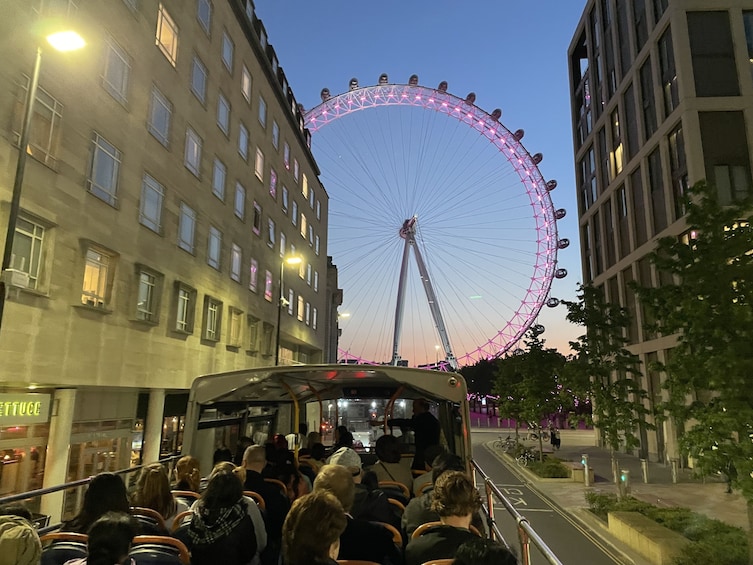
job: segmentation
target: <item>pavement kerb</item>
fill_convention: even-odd
[[[607,525],[585,507],[568,507],[564,506],[549,494],[540,489],[537,484],[542,482],[557,483],[566,479],[548,479],[542,478],[526,468],[519,466],[511,455],[499,452],[493,448],[493,441],[483,444],[488,450],[527,486],[539,496],[568,516],[572,521],[576,522],[577,526],[593,535],[625,564],[642,565],[649,565],[651,564],[610,534]]]

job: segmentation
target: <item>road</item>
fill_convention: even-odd
[[[520,514],[526,518],[564,565],[612,565],[625,562],[602,544],[598,538],[583,528],[564,512],[539,495],[519,476],[484,445],[497,438],[498,434],[494,429],[489,431],[473,429],[472,439],[475,460],[513,504]],[[494,504],[495,518],[506,541],[519,552],[520,547],[515,522],[502,504]],[[532,564],[543,565],[547,562],[537,549],[531,546]]]

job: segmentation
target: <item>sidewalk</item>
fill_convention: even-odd
[[[747,530],[748,526],[746,502],[739,492],[727,493],[724,481],[709,480],[702,481],[693,477],[691,470],[683,469],[678,470],[678,482],[673,484],[670,466],[648,461],[648,483],[643,482],[640,458],[624,453],[616,453],[620,469],[630,470],[631,496],[658,506],[678,506],[688,508],[695,512]],[[580,462],[583,454],[589,455],[589,466],[594,470],[595,482],[591,489],[596,491],[617,493],[617,489],[612,477],[611,457],[608,450],[595,446],[595,436],[593,430],[561,430],[561,448],[553,454],[560,459]],[[567,511],[587,508],[584,484],[559,480],[535,480],[531,485]],[[514,431],[503,428],[498,430],[503,438],[509,434],[514,438]],[[525,441],[528,446],[537,447],[539,442]],[[545,444],[545,449],[551,449],[551,445]]]

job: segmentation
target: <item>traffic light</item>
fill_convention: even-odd
[[[630,471],[626,469],[620,469],[618,489],[619,488],[620,497],[624,498],[630,494]]]

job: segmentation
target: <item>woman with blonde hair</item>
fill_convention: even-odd
[[[132,498],[134,506],[149,508],[158,512],[163,518],[168,531],[172,530],[174,519],[176,515],[189,509],[189,507],[184,501],[174,498],[171,492],[168,475],[164,467],[159,463],[152,463],[143,468],[138,479],[135,493]]]
[[[180,458],[177,463],[175,469],[176,484],[174,485],[173,490],[182,490],[200,493],[201,478],[200,463],[194,456],[187,455]]]
[[[346,514],[339,500],[331,493],[321,490],[301,497],[294,502],[284,522],[282,536],[283,561],[287,565],[335,565],[339,553],[340,537],[347,524]]]

